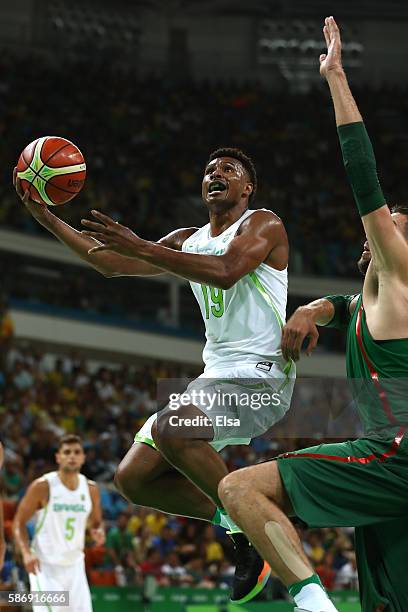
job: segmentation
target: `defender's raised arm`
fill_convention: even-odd
[[[390,272],[408,282],[408,268],[406,264],[408,257],[408,246],[401,232],[397,230],[388,207],[377,176],[376,161],[371,143],[360,113],[349,86],[342,65],[340,31],[333,17],[327,17],[323,30],[327,46],[327,53],[320,56],[320,73],[328,82],[333,101],[339,138],[345,167],[363,223],[370,248],[377,270]]]

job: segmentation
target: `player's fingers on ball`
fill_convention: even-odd
[[[13,183],[14,187],[16,185],[17,171],[17,167],[14,167],[13,170]]]

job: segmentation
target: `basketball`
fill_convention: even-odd
[[[71,142],[61,137],[47,136],[38,139],[27,145],[20,155],[17,166],[17,176],[21,181],[24,192],[29,188],[31,200],[51,206],[61,205],[73,199],[82,189],[86,175],[86,165],[81,151]]]

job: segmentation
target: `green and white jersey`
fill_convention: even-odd
[[[39,559],[45,563],[61,566],[71,566],[84,557],[83,553],[86,527],[88,517],[92,509],[92,503],[87,478],[79,473],[79,484],[76,490],[70,490],[61,482],[58,473],[54,471],[44,475],[43,478],[47,479],[49,486],[49,500],[47,505],[36,513],[36,529],[32,544],[33,551]]]
[[[203,353],[205,372],[220,368],[235,367],[237,363],[256,363],[262,361],[278,362],[284,370],[285,364],[280,349],[281,331],[286,315],[287,291],[287,269],[279,271],[263,263],[259,267],[241,279],[230,289],[225,290],[190,281],[192,290],[200,306],[206,329],[206,343]],[[217,237],[211,237],[210,223],[201,228],[184,242],[182,250],[189,253],[220,255],[224,253],[243,221],[257,211],[248,209],[238,220]]]

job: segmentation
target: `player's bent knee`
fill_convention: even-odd
[[[230,512],[234,510],[245,497],[248,492],[248,485],[245,479],[241,478],[239,473],[242,473],[242,469],[238,471],[233,472],[224,477],[219,484],[218,489],[218,494],[225,508]]]

